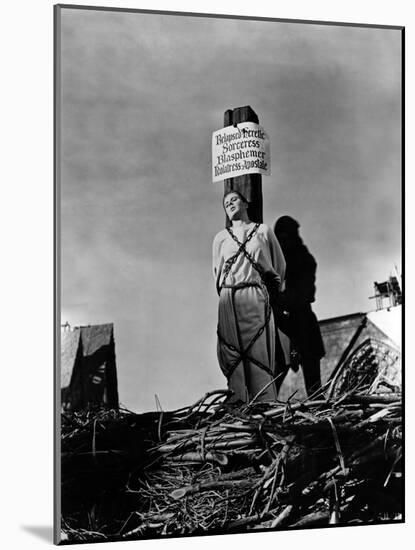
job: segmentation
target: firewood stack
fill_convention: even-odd
[[[62,529],[64,538],[73,542],[146,538],[270,529],[287,529],[320,525],[370,523],[401,520],[403,500],[402,465],[402,415],[400,394],[370,395],[366,393],[348,393],[336,398],[282,403],[259,403],[237,406],[226,403],[228,392],[222,390],[209,394],[193,406],[176,411],[135,414],[125,411],[91,411],[62,417]]]

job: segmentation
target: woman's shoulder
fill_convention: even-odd
[[[228,231],[225,229],[223,229],[217,233],[214,238],[213,241],[214,244],[218,244],[224,240],[225,240],[228,235]]]
[[[258,228],[258,232],[267,236],[268,236],[273,233],[272,229],[267,225],[263,223],[261,223]]]

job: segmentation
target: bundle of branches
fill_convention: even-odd
[[[213,392],[191,407],[168,413],[157,412],[138,415],[126,411],[116,412],[83,413],[64,418],[62,433],[62,500],[63,530],[70,541],[112,540],[207,533],[239,532],[254,529],[293,528],[314,525],[365,523],[400,519],[402,502],[401,443],[401,399],[399,394],[382,395],[346,394],[335,400],[312,400],[301,403],[253,403],[238,407],[222,402],[228,396],[226,391]]]

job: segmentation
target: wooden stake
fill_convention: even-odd
[[[251,221],[262,224],[263,220],[262,180],[261,174],[247,174],[238,177],[230,178],[224,180],[224,194],[234,190],[240,192],[247,199],[250,204],[248,210],[248,215]],[[224,125],[225,127],[244,122],[249,122],[260,123],[257,115],[250,106],[244,106],[233,109],[226,110],[224,114]],[[231,225],[226,216],[226,228]]]

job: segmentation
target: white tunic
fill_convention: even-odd
[[[268,226],[261,224],[256,229],[256,224],[252,224],[232,228],[234,239],[227,229],[218,232],[213,243],[213,272],[218,292],[220,296],[218,315],[218,358],[221,369],[228,378],[229,387],[234,393],[234,399],[246,402],[262,391],[258,401],[276,400],[276,390],[272,381],[275,370],[275,328],[268,293],[261,276],[265,273],[276,275],[283,281],[285,270],[285,260],[277,239]],[[241,248],[242,242],[247,244]]]

